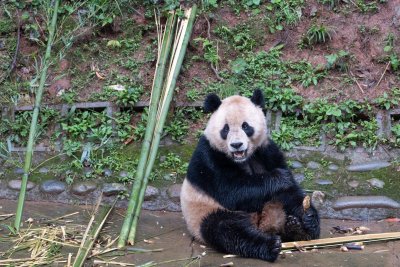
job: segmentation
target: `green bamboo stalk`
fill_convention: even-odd
[[[33,111],[26,154],[25,156],[24,173],[22,179],[17,208],[15,221],[14,226],[18,232],[20,227],[24,205],[27,184],[31,166],[33,153],[33,148],[35,141],[36,130],[40,108],[42,97],[47,75],[47,71],[49,66],[48,62],[50,58],[51,54],[51,50],[54,38],[56,27],[58,11],[59,4],[59,0],[55,0],[52,18],[51,23],[49,29],[49,35],[45,55],[43,61],[43,69],[41,70],[41,74],[38,88],[36,92],[35,99],[35,103]]]
[[[91,230],[91,234],[85,235],[85,237],[82,241],[81,246],[79,249],[76,257],[73,264],[73,267],[79,267],[83,266],[85,261],[95,242],[105,222],[110,214],[112,210],[115,205],[116,201],[114,201],[112,205],[113,206],[106,207],[102,207],[102,208],[98,216],[97,221],[94,226]],[[89,223],[88,227],[91,228],[92,223],[92,219],[94,219],[95,214],[91,215],[93,216],[90,222]]]
[[[145,137],[142,145],[140,157],[134,184],[133,187],[123,225],[121,229],[118,246],[120,248],[125,246],[131,225],[134,212],[137,205],[138,194],[133,192],[139,192],[137,188],[141,188],[145,168],[151,143],[152,135],[154,131],[156,121],[157,109],[161,93],[162,85],[165,73],[165,69],[171,46],[173,37],[173,32],[175,25],[175,13],[170,13],[167,20],[161,47],[161,51],[159,55],[158,62],[156,67],[155,78],[153,82],[153,85],[149,110],[148,123],[146,128]]]
[[[151,144],[150,152],[143,181],[141,187],[137,189],[140,191],[134,193],[139,195],[129,235],[128,242],[133,245],[135,238],[137,225],[145,192],[150,174],[155,161],[162,132],[168,112],[170,104],[176,84],[177,78],[180,71],[191,35],[196,14],[197,5],[193,5],[191,9],[186,12],[188,19],[186,26],[186,28],[182,29],[181,34],[184,34],[183,38],[178,37],[174,45],[175,49],[171,62],[169,71],[165,85],[163,99],[158,108],[158,118]]]

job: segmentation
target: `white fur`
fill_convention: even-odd
[[[229,145],[234,142],[239,142],[243,143],[241,149],[246,150],[247,148],[247,159],[259,147],[265,145],[268,140],[266,132],[267,130],[265,117],[261,107],[257,106],[248,98],[236,95],[227,98],[223,100],[220,106],[211,116],[204,132],[212,147],[227,154],[227,156],[232,157],[232,153],[235,150]],[[243,122],[247,122],[250,126],[254,128],[254,134],[250,137],[248,137],[242,128]],[[220,132],[223,128],[225,124],[228,124],[230,129],[226,140],[222,139]]]

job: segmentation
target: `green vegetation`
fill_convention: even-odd
[[[396,32],[393,26],[364,24],[354,25],[356,45],[336,46],[343,34],[335,22],[328,18],[332,15],[342,17],[345,23],[349,16],[370,16],[372,12],[379,12],[385,1],[378,0],[345,2],[334,0],[319,0],[314,9],[305,0],[236,0],[222,1],[209,0],[198,2],[201,8],[189,48],[190,55],[184,63],[176,91],[177,103],[201,101],[206,94],[212,92],[224,97],[236,94],[250,96],[255,88],[259,88],[265,93],[266,109],[283,113],[280,130],[271,132],[273,137],[285,150],[301,145],[321,146],[320,134],[325,133],[327,144],[336,145],[340,151],[358,145],[373,150],[379,143],[399,147],[400,137],[397,116],[392,122],[392,136],[385,140],[376,135],[377,123],[374,115],[376,111],[397,108],[400,100],[399,78],[400,63]],[[109,168],[114,171],[127,170],[129,174],[123,177],[114,176],[124,182],[132,182],[135,172],[132,166],[136,165],[137,155],[129,159],[131,165],[126,163],[121,151],[135,147],[143,141],[149,109],[137,110],[134,106],[139,101],[148,102],[157,55],[157,43],[154,7],[162,17],[181,3],[175,0],[161,1],[90,0],[62,2],[59,12],[60,25],[57,31],[50,74],[46,82],[44,101],[49,104],[67,104],[72,108],[61,116],[61,110],[41,109],[36,138],[38,142],[51,148],[61,148],[61,155],[68,156],[68,164],[55,172],[62,174],[70,170],[64,178],[68,181],[104,177],[100,169]],[[41,63],[48,25],[43,22],[50,7],[47,0],[1,2],[0,8],[0,72],[5,73],[9,70],[17,44],[17,18],[20,13],[22,46],[19,52],[16,69],[9,75],[0,75],[0,103],[4,106],[31,105],[35,97]],[[198,138],[207,118],[199,108],[175,107],[168,116],[162,135],[175,143],[191,145]],[[31,112],[19,111],[14,118],[4,116],[0,123],[0,152],[6,156],[11,144],[17,147],[25,146]],[[356,81],[365,89],[370,88],[380,77],[369,77],[360,66],[360,53],[357,41],[362,48],[379,42],[378,55],[373,61],[381,64],[384,74],[379,87],[379,95],[358,96],[356,100],[340,101],[352,97],[350,87],[358,91]],[[122,108],[111,116],[101,109],[75,109],[74,104],[88,101],[110,101]],[[160,168],[150,176],[155,181],[175,178],[171,174],[180,167]],[[82,175],[84,164],[82,160],[89,153],[91,171]],[[55,85],[55,81],[66,80],[68,85]],[[185,156],[178,165],[182,166],[188,161]]]
[[[332,39],[331,35],[333,31],[333,30],[329,28],[329,27],[322,24],[320,25],[317,24],[313,24],[307,31],[304,36],[301,42],[302,45],[308,46],[310,47],[316,44],[326,43]]]

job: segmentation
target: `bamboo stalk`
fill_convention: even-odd
[[[80,267],[84,265],[85,260],[87,257],[97,238],[113,208],[116,202],[115,200],[111,207],[103,207],[98,218],[99,221],[97,222],[91,231],[91,234],[86,235],[82,240],[82,242],[75,259],[73,265],[73,267]],[[91,222],[88,224],[91,225]]]
[[[154,78],[149,109],[148,123],[146,128],[145,137],[142,145],[140,157],[134,184],[133,183],[132,191],[123,225],[121,229],[120,236],[118,243],[118,247],[120,248],[125,246],[126,242],[132,222],[132,218],[137,205],[138,195],[139,190],[142,184],[146,163],[148,158],[148,154],[151,143],[152,136],[156,122],[157,106],[160,98],[166,63],[172,42],[172,34],[175,23],[175,13],[170,13],[166,23],[166,28],[162,39],[161,52],[160,51],[155,73],[155,78]]]
[[[161,135],[175,88],[177,78],[179,74],[190,38],[196,13],[197,6],[193,4],[193,7],[185,11],[185,16],[187,19],[181,22],[181,27],[180,27],[175,40],[173,54],[171,58],[169,71],[163,92],[163,98],[158,107],[157,122],[151,143],[150,152],[142,184],[141,186],[135,194],[139,194],[136,207],[129,234],[128,243],[133,244],[135,239],[137,225],[149,177],[156,157]]]
[[[400,239],[400,232],[390,232],[388,233],[370,234],[350,236],[330,238],[320,239],[305,241],[288,242],[282,243],[282,250],[290,250],[297,249],[297,247],[312,248],[316,246],[341,245],[340,244],[352,242],[367,241],[369,242],[376,241],[393,240]]]
[[[32,161],[33,152],[33,148],[35,141],[36,130],[40,108],[42,97],[47,75],[47,71],[49,66],[48,62],[50,58],[51,54],[51,50],[54,38],[55,31],[56,27],[59,3],[59,0],[56,0],[54,4],[54,8],[51,22],[49,30],[49,36],[46,49],[45,55],[43,61],[43,68],[41,71],[39,86],[36,92],[35,99],[35,103],[33,111],[26,154],[25,156],[24,173],[22,179],[17,208],[14,226],[18,232],[21,224],[22,214],[24,206],[25,197],[27,184]]]

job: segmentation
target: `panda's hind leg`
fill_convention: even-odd
[[[256,228],[251,219],[250,214],[242,212],[235,212],[219,209],[205,217],[201,224],[201,234],[204,241],[219,251],[226,253],[239,255],[243,257],[257,258],[272,262],[276,260],[281,250],[281,240],[279,235],[265,233]]]

